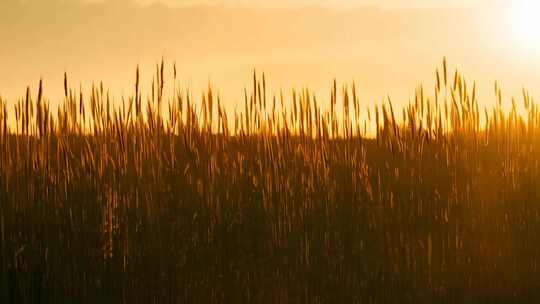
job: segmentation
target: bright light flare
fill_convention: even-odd
[[[517,26],[517,33],[519,42],[523,47],[525,49],[540,52],[540,0],[520,0],[517,4],[517,14],[515,22]]]

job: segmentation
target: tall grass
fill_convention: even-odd
[[[359,100],[355,84],[340,88],[334,81],[328,103],[321,103],[309,90],[293,91],[290,97],[268,94],[265,77],[254,74],[251,88],[246,90],[243,110],[231,114],[210,87],[196,102],[190,92],[176,86],[176,66],[172,96],[164,96],[165,64],[158,65],[150,93],[141,92],[139,69],[132,94],[115,101],[101,84],[86,92],[74,90],[65,75],[63,102],[53,114],[40,81],[37,95],[29,89],[10,111],[5,100],[0,99],[0,191],[1,285],[2,303],[85,303],[108,302],[139,303],[386,303],[532,301],[539,298],[540,216],[539,115],[535,101],[524,91],[521,113],[515,100],[509,112],[504,110],[500,86],[495,85],[496,101],[493,108],[480,109],[475,88],[457,70],[451,78],[445,61],[437,72],[434,89],[417,88],[413,101],[400,109],[389,100],[369,108]]]

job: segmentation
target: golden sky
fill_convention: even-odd
[[[244,86],[249,86],[251,70],[265,71],[273,89],[309,86],[323,97],[327,97],[332,79],[337,78],[341,82],[355,80],[367,105],[390,94],[396,102],[406,102],[419,82],[432,86],[435,68],[446,55],[451,65],[460,68],[469,79],[478,81],[487,102],[492,101],[493,82],[499,79],[508,94],[519,95],[522,86],[529,87],[535,96],[535,88],[540,88],[540,36],[534,26],[539,25],[534,14],[540,5],[517,5],[521,1],[397,0],[321,0],[275,1],[271,8],[266,1],[231,0],[207,1],[169,1],[180,6],[154,4],[141,6],[128,0],[113,0],[91,3],[74,0],[27,0],[22,4],[16,0],[0,0],[0,93],[11,100],[24,93],[26,85],[36,86],[41,76],[45,79],[47,96],[57,97],[62,89],[62,74],[67,71],[73,85],[88,88],[92,82],[102,81],[117,95],[130,92],[134,81],[135,67],[139,64],[146,78],[152,77],[153,65],[163,56],[168,63],[177,62],[181,82],[191,87],[196,94],[211,81],[231,107],[240,101]]]
[[[391,7],[437,7],[460,6],[465,6],[484,1],[482,0],[334,0],[330,1],[326,0],[275,0],[271,1],[253,0],[166,0],[162,2],[172,5],[186,5],[200,4],[223,5],[242,5],[247,6],[251,5],[266,6],[279,6],[283,7],[298,6],[315,6],[338,7],[353,7],[368,6]],[[146,4],[156,2],[156,0],[138,0],[138,2]]]

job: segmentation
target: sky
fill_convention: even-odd
[[[0,0],[0,92],[11,104],[24,93],[28,84],[35,91],[40,78],[44,79],[46,95],[55,100],[61,95],[63,73],[68,72],[71,85],[88,89],[94,83],[101,81],[117,96],[131,93],[137,64],[141,67],[144,82],[149,83],[155,64],[163,58],[170,64],[177,62],[180,85],[188,87],[197,95],[211,82],[231,109],[241,102],[244,87],[249,86],[252,70],[265,71],[271,91],[279,92],[307,86],[324,99],[328,94],[334,77],[341,83],[355,81],[366,105],[379,102],[389,94],[396,103],[405,104],[413,94],[417,85],[433,86],[435,69],[446,55],[451,66],[460,69],[468,79],[477,81],[485,104],[491,102],[493,82],[497,79],[503,86],[505,94],[519,96],[522,86],[530,88],[534,96],[535,88],[540,88],[540,39],[533,14],[539,6],[534,5],[524,10],[513,2],[440,0],[388,0],[278,1],[271,7],[264,1],[227,0],[217,1],[172,1],[175,5],[152,4],[125,0],[112,0],[90,3],[80,0],[27,0],[22,4],[16,0]]]
[[[334,0],[330,1],[326,0],[275,0],[271,1],[255,0],[133,0],[138,3],[147,4],[158,2],[162,2],[171,5],[214,5],[237,6],[252,6],[297,7],[313,6],[334,7],[344,7],[348,8],[366,6],[393,7],[451,7],[468,6],[483,2],[491,1],[493,0]],[[88,2],[102,2],[108,0],[85,0]],[[80,0],[71,0],[74,1],[82,1]]]
[[[344,7],[375,6],[386,7],[409,7],[413,6],[418,7],[435,7],[458,6],[466,6],[483,0],[440,0],[436,1],[432,0],[357,0],[334,0],[330,1],[326,0],[275,0],[271,1],[251,0],[169,0],[165,0],[166,3],[174,5],[197,4],[201,3],[218,5],[222,4],[229,5],[250,5],[275,6],[289,7],[292,6],[311,6]],[[157,0],[138,0],[145,3],[155,2]]]

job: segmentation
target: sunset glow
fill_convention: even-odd
[[[517,3],[515,24],[517,29],[517,35],[521,44],[526,49],[534,51],[540,51],[540,2],[536,0],[522,0]]]
[[[82,0],[64,1],[56,0],[32,1],[0,0],[2,46],[0,50],[0,94],[12,101],[24,93],[29,80],[34,83],[43,76],[47,95],[57,97],[62,95],[62,76],[65,71],[74,82],[86,87],[93,82],[101,81],[117,95],[132,88],[134,66],[140,65],[142,77],[151,78],[153,65],[163,57],[167,63],[177,62],[179,80],[198,93],[210,83],[217,86],[228,108],[232,110],[243,97],[242,87],[246,86],[252,69],[264,71],[273,90],[289,89],[293,86],[307,85],[321,96],[328,96],[328,86],[335,77],[342,80],[356,79],[362,89],[358,93],[364,102],[372,104],[390,94],[400,104],[406,103],[416,83],[430,80],[432,67],[444,56],[458,64],[482,85],[479,94],[491,96],[490,84],[496,77],[513,93],[519,93],[522,87],[540,87],[540,54],[539,20],[536,16],[539,4],[535,1],[509,1],[501,5],[499,1],[351,0],[327,1],[278,1],[270,7],[261,1],[155,1],[107,0],[87,2]]]

